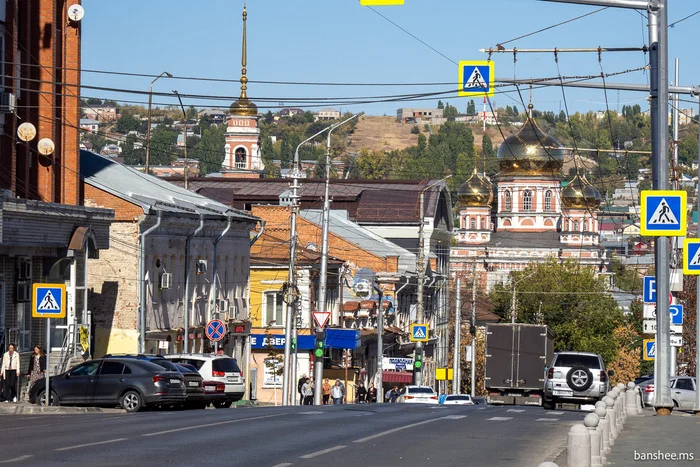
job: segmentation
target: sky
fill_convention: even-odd
[[[460,0],[406,0],[403,6],[368,8],[360,5],[358,0],[248,0],[248,94],[262,112],[278,110],[280,106],[298,106],[313,110],[328,106],[351,112],[363,111],[371,115],[395,115],[398,107],[435,107],[439,98],[464,112],[469,98],[456,96],[458,60],[486,60],[489,55],[478,51],[601,8],[600,7],[528,0],[491,0],[483,2]],[[86,70],[157,75],[166,70],[177,77],[217,78],[234,82],[178,79],[161,79],[154,84],[154,91],[170,95],[153,97],[156,105],[177,105],[173,90],[185,95],[184,104],[202,107],[228,106],[240,93],[242,18],[243,0],[201,0],[197,2],[178,0],[82,0],[86,12],[82,22],[82,85],[133,90],[142,94],[83,88],[81,95],[147,104],[147,93],[152,77],[90,72]],[[506,48],[555,48],[641,47],[648,42],[647,21],[637,10],[609,8],[564,25],[504,44]],[[642,68],[649,58],[641,51],[603,53],[599,63],[597,53],[560,53],[558,66],[552,53],[518,54],[514,63],[513,54],[493,54],[497,77],[521,79],[596,75]],[[670,81],[674,82],[674,58],[680,59],[680,85],[700,84],[700,63],[697,59],[696,31],[700,25],[700,13],[669,28]],[[533,90],[533,103],[538,110],[580,112],[606,109],[605,91],[550,87]],[[607,109],[620,110],[621,106],[638,104],[647,111],[646,93],[607,90]],[[520,95],[513,87],[492,97],[494,107],[516,105],[522,111],[529,98],[529,86],[520,86]],[[669,24],[699,11],[698,0],[669,0]],[[638,71],[608,78],[609,83],[648,83],[648,72]],[[445,94],[408,102],[386,101],[400,95],[442,92]],[[315,83],[343,83],[339,86],[318,85],[266,84],[255,81],[273,81]],[[697,108],[697,103],[681,103],[681,108]],[[388,82],[389,86],[355,86]],[[477,97],[477,109],[481,111],[481,99]]]

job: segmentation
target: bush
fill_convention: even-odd
[[[419,134],[420,132],[420,130],[418,126],[416,125],[414,125],[411,130],[411,133],[414,134]]]

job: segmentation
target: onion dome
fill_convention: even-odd
[[[602,201],[601,195],[597,189],[583,176],[576,174],[572,180],[561,190],[562,203],[565,209],[597,209]]]
[[[470,178],[459,187],[457,195],[461,205],[466,206],[489,206],[493,200],[493,185],[487,177],[479,175],[475,168],[473,173]]]
[[[532,116],[532,104],[530,104],[528,116],[521,129],[514,135],[508,137],[499,147],[497,157],[502,174],[532,175],[560,173],[563,164],[565,152],[562,146],[555,138],[545,134],[538,126]]]
[[[258,112],[257,106],[251,101],[247,97],[243,91],[241,95],[230,107],[230,113],[237,116],[257,116]]]

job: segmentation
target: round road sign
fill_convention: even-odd
[[[216,319],[209,322],[206,327],[206,335],[209,340],[214,341],[218,341],[222,340],[226,333],[226,325],[220,320]]]

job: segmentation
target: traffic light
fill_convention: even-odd
[[[296,338],[292,338],[291,343],[291,351],[295,351],[297,347],[297,340]]]
[[[414,369],[419,371],[422,367],[423,361],[422,349],[420,350],[416,349],[415,353],[414,362]]]
[[[316,344],[315,347],[315,351],[314,353],[317,358],[322,358],[324,355],[324,341],[323,337],[319,338],[317,334]]]
[[[234,321],[229,323],[229,329],[231,336],[246,336],[250,334],[251,328],[251,323],[242,321]]]

